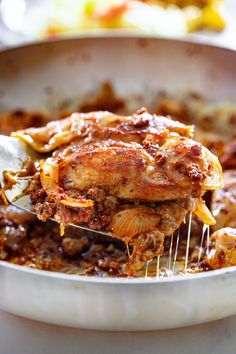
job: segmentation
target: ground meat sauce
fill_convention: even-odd
[[[1,260],[34,268],[45,270],[87,275],[96,275],[103,276],[107,274],[115,276],[126,276],[123,265],[127,262],[127,256],[125,251],[121,245],[116,245],[111,241],[89,235],[84,232],[82,234],[76,230],[76,234],[71,228],[66,229],[64,237],[60,236],[58,225],[52,222],[42,223],[36,221],[29,225],[17,225],[9,220],[0,220],[0,256]]]

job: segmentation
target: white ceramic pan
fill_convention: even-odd
[[[22,107],[26,108],[53,109],[64,99],[78,98],[95,89],[105,80],[109,80],[119,94],[125,97],[131,95],[151,97],[157,90],[164,89],[173,92],[193,90],[201,93],[208,98],[236,100],[236,52],[204,45],[171,40],[122,37],[118,38],[83,38],[32,45],[10,50],[0,53],[0,111]],[[222,318],[236,313],[236,267],[194,275],[190,277],[175,279],[101,279],[94,277],[84,277],[34,270],[0,261],[0,308],[15,314],[29,318],[51,323],[82,328],[108,330],[147,330],[171,328],[196,324]]]

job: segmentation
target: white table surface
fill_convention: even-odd
[[[165,331],[139,332],[108,332],[90,331],[54,326],[41,323],[25,319],[0,311],[0,354],[89,354],[153,354],[173,354],[236,354],[236,316],[202,325],[191,327]]]

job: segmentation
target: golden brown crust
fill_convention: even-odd
[[[117,141],[142,143],[144,141],[146,145],[157,144],[161,144],[173,134],[178,134],[186,137],[191,138],[193,134],[193,126],[187,126],[183,124],[164,117],[149,114],[144,108],[131,116],[124,116],[118,115],[108,112],[104,112],[74,113],[69,117],[59,121],[54,121],[49,123],[44,127],[35,129],[31,128],[13,133],[11,135],[21,139],[32,146],[36,151],[43,152],[50,152],[64,144],[70,143],[77,139],[85,140],[105,140],[109,139]]]

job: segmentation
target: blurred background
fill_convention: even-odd
[[[27,42],[56,38],[63,36],[76,36],[86,34],[102,33],[106,31],[135,33],[154,36],[185,37],[195,37],[236,49],[236,0],[121,0],[0,0],[0,47],[16,45]]]

